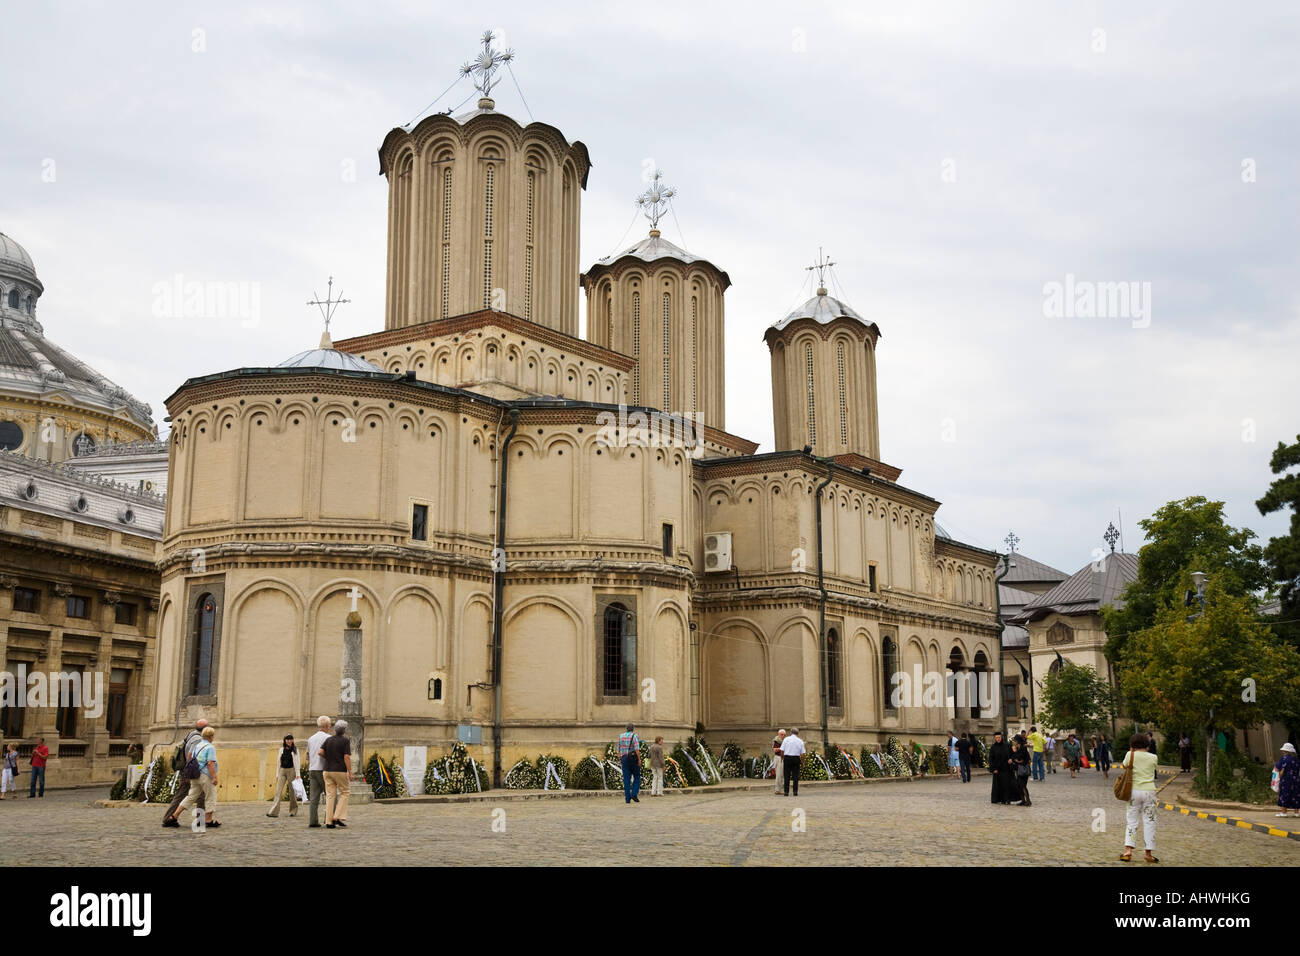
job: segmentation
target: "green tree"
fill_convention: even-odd
[[[1169,502],[1140,523],[1147,541],[1139,550],[1138,575],[1123,592],[1124,607],[1103,609],[1103,617],[1108,637],[1105,653],[1114,665],[1122,664],[1131,635],[1152,626],[1162,608],[1181,607],[1190,570],[1206,571],[1227,594],[1246,596],[1263,589],[1269,580],[1260,546],[1251,543],[1255,532],[1228,526],[1223,517],[1223,502],[1211,502],[1200,495]],[[1120,682],[1126,698],[1130,697],[1129,689]]]
[[[1164,727],[1199,727],[1205,729],[1207,756],[1206,778],[1210,779],[1215,732],[1228,732],[1295,714],[1300,707],[1300,652],[1279,639],[1256,617],[1253,599],[1233,594],[1213,576],[1207,583],[1205,612],[1189,616],[1183,607],[1167,607],[1159,612],[1155,624],[1131,635],[1120,671],[1130,709],[1138,719],[1154,721]],[[1180,584],[1191,584],[1189,576]]]
[[[1272,581],[1278,586],[1281,609],[1279,619],[1282,623],[1274,625],[1275,632],[1295,646],[1300,646],[1300,473],[1285,474],[1290,469],[1300,466],[1300,434],[1296,443],[1288,446],[1280,441],[1271,456],[1270,465],[1273,474],[1282,475],[1271,483],[1267,492],[1256,504],[1261,514],[1266,515],[1289,507],[1292,511],[1289,535],[1271,538],[1264,550],[1264,556]]]
[[[1067,664],[1054,672],[1049,671],[1042,685],[1039,713],[1042,724],[1055,729],[1072,729],[1084,735],[1107,729],[1114,715],[1115,705],[1114,692],[1108,681],[1088,665]]]

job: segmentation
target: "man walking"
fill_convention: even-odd
[[[308,773],[309,797],[309,828],[319,828],[318,807],[325,791],[324,772],[324,760],[321,752],[324,744],[330,737],[331,719],[323,714],[317,718],[318,732],[309,738],[307,749],[309,760]]]
[[[783,796],[790,796],[790,785],[793,783],[794,795],[798,797],[798,789],[801,760],[806,751],[805,743],[798,736],[799,732],[797,728],[793,728],[780,744],[783,757],[784,783]]]
[[[638,795],[641,783],[640,756],[639,751],[640,741],[634,731],[634,725],[629,722],[624,733],[620,735],[618,743],[625,797],[625,804],[639,801]]]
[[[37,739],[37,746],[33,748],[31,756],[31,778],[28,797],[33,798],[37,797],[37,783],[39,779],[39,796],[43,798],[44,794],[46,763],[49,756],[49,749],[46,745],[43,737]]]
[[[652,784],[651,795],[662,796],[665,767],[662,736],[657,736],[654,743],[649,747],[649,756],[652,773]]]
[[[221,827],[220,823],[213,818],[217,804],[218,766],[214,745],[215,729],[209,726],[204,726],[199,741],[194,750],[193,757],[198,766],[200,776],[192,782],[185,798],[176,810],[176,816],[187,810],[194,810],[195,818],[202,812],[205,816],[205,825],[209,828]],[[179,826],[179,822],[173,817],[172,826]]]
[[[180,771],[176,791],[162,821],[162,827],[180,827],[177,818],[179,807],[188,795],[191,786],[195,784],[184,776],[184,769],[189,760],[202,742],[202,730],[208,726],[208,721],[202,717],[195,721],[194,729],[188,732],[182,743],[180,766],[176,767],[173,761],[173,769]],[[200,786],[197,801],[198,810],[206,810],[206,796]]]
[[[326,807],[326,828],[346,828],[346,823],[350,790],[349,783],[351,772],[351,742],[345,735],[348,724],[340,719],[334,724],[334,734],[327,739],[319,750],[324,762],[325,803]]]
[[[784,756],[782,750],[782,744],[787,735],[785,729],[779,729],[773,743],[774,787],[774,794],[781,795],[783,791],[784,769]]]
[[[1036,730],[1036,726],[1031,726],[1028,740],[1032,747],[1032,780],[1041,781],[1045,779],[1045,760],[1046,740],[1042,734]]]
[[[956,746],[958,754],[961,779],[963,783],[971,782],[971,741],[964,731],[957,742]]]
[[[1056,758],[1055,754],[1056,740],[1054,734],[1046,736],[1045,743],[1045,759],[1046,769],[1051,773],[1056,774]]]

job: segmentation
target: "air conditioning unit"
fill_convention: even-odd
[[[728,532],[709,532],[705,536],[704,572],[723,572],[732,570],[732,534]]]

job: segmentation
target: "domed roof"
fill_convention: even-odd
[[[708,260],[690,253],[661,236],[659,230],[653,228],[648,236],[633,246],[617,254],[601,258],[589,269],[587,275],[593,277],[622,260],[630,257],[649,263],[667,259],[675,260],[687,264],[699,263],[710,266],[723,277],[724,288],[730,284],[729,276]]]
[[[768,326],[767,332],[782,332],[798,321],[808,320],[820,325],[828,325],[837,319],[849,319],[866,326],[879,336],[881,328],[872,321],[863,318],[861,314],[851,306],[827,293],[826,289],[817,289],[818,293],[776,324]]]
[[[321,368],[334,370],[384,374],[383,370],[369,362],[349,353],[334,349],[329,334],[325,331],[318,347],[298,353],[278,364],[277,368]]]
[[[35,286],[38,293],[44,290],[38,278],[31,257],[20,244],[4,233],[0,233],[0,275],[8,278],[21,279]]]

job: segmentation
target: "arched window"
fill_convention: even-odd
[[[670,363],[671,349],[670,326],[671,304],[669,292],[664,292],[662,298],[662,323],[663,351],[662,362],[663,384],[663,399],[662,410],[667,412],[672,410],[671,397]]]
[[[842,688],[841,669],[842,649],[837,630],[833,628],[827,631],[826,641],[828,664],[828,706],[832,708],[842,707]]]
[[[814,379],[814,361],[812,344],[805,344],[805,363],[807,406],[807,430],[808,436],[807,443],[816,449],[816,441],[815,400]]]
[[[490,162],[485,169],[484,214],[483,301],[483,308],[492,307],[493,271],[493,237],[495,186],[495,167]]]
[[[452,194],[452,168],[444,168],[443,177],[441,263],[441,318],[448,318],[450,305],[451,265]]]
[[[205,593],[198,599],[194,621],[194,628],[192,640],[192,668],[189,692],[192,695],[208,695],[212,693],[211,685],[216,613],[215,600],[210,593]]]
[[[26,310],[29,315],[34,314],[34,305],[35,299],[33,295],[28,295],[26,302]]]
[[[698,357],[698,296],[692,296],[691,301],[691,401],[690,410],[692,414],[698,412],[698,380],[699,376]]]
[[[18,309],[20,306],[20,295],[18,290],[14,289],[9,292],[8,299],[8,304],[11,308]]]
[[[892,712],[898,710],[893,701],[893,693],[894,689],[893,678],[898,671],[898,663],[897,644],[889,637],[885,637],[882,642],[882,661],[883,699],[885,703],[885,709]]]
[[[842,342],[838,344],[837,355],[837,372],[838,400],[840,423],[840,432],[841,446],[847,449],[847,410],[845,372],[845,348]]]
[[[608,606],[604,612],[602,641],[603,651],[603,663],[602,672],[603,692],[604,696],[624,696],[628,694],[628,670],[625,665],[627,649],[628,618],[629,614],[626,607],[616,603]]]
[[[531,310],[533,294],[535,216],[536,172],[529,170],[527,177],[527,187],[525,221],[524,301],[523,308],[523,317],[527,320],[531,320],[532,316]]]
[[[639,291],[632,292],[633,331],[632,354],[635,361],[632,370],[632,405],[640,405],[640,342],[641,320],[641,301]]]
[[[970,698],[971,704],[971,718],[980,718],[980,712],[988,702],[981,700],[980,691],[980,675],[988,670],[988,660],[983,651],[977,651],[975,655],[972,670],[974,672],[972,681]]]

